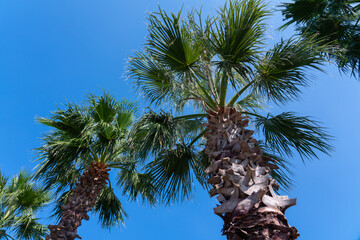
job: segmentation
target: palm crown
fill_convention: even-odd
[[[201,184],[205,184],[203,171],[210,163],[202,149],[202,138],[207,129],[202,126],[205,117],[212,111],[217,111],[221,108],[233,108],[245,115],[253,117],[252,121],[263,134],[264,140],[260,142],[262,146],[278,165],[285,167],[282,157],[291,156],[294,150],[298,152],[302,159],[317,157],[316,150],[327,153],[331,148],[326,141],[330,138],[319,124],[308,117],[301,117],[289,111],[275,116],[269,114],[265,117],[258,114],[263,105],[262,100],[267,99],[279,104],[298,98],[302,87],[307,85],[309,80],[305,71],[309,69],[319,69],[324,60],[322,53],[328,48],[317,44],[314,38],[304,40],[293,38],[282,40],[270,49],[265,51],[265,18],[269,15],[261,1],[249,0],[247,1],[230,1],[220,10],[218,16],[201,20],[201,12],[191,11],[185,19],[181,19],[181,11],[177,14],[169,14],[160,9],[158,13],[149,13],[149,34],[143,50],[135,53],[129,62],[129,75],[137,89],[154,105],[172,109],[170,113],[148,111],[133,128],[132,135],[134,142],[141,142],[140,158],[151,155],[156,159],[147,165],[146,169],[154,175],[157,183],[167,200],[171,201],[180,196],[189,196],[192,188],[191,180],[193,172]],[[284,168],[275,170],[273,174],[286,189],[291,184]],[[196,112],[190,115],[181,115],[188,109],[193,108]]]
[[[91,166],[97,165],[104,169],[102,174],[107,183],[102,183],[100,191],[96,197],[93,209],[98,216],[103,227],[109,227],[123,222],[126,214],[119,199],[116,195],[106,172],[111,169],[118,169],[117,177],[118,185],[123,187],[123,193],[134,191],[142,194],[143,198],[153,202],[153,197],[151,185],[147,180],[146,175],[135,173],[127,140],[129,129],[137,115],[137,107],[135,103],[126,101],[117,101],[106,93],[100,97],[90,95],[86,105],[67,104],[64,110],[60,109],[53,113],[50,118],[38,118],[40,123],[50,126],[53,130],[43,137],[44,144],[37,149],[40,162],[35,175],[36,178],[43,179],[47,188],[54,188],[59,200],[54,214],[59,218],[65,214],[63,205],[69,204],[69,197],[82,183],[81,177],[92,173]],[[96,181],[96,177],[89,180]],[[87,187],[86,183],[83,187]]]
[[[0,239],[18,239],[31,240],[29,239],[39,240],[43,238],[47,231],[45,226],[39,223],[35,215],[37,211],[50,201],[50,195],[48,191],[41,187],[35,185],[31,180],[31,175],[24,171],[22,171],[10,180],[0,172]]]

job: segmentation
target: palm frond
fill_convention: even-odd
[[[261,95],[267,96],[270,99],[277,103],[283,103],[289,100],[296,99],[298,98],[301,91],[300,87],[307,86],[309,80],[307,71],[312,69],[321,70],[320,66],[325,62],[323,53],[327,50],[327,45],[319,45],[319,42],[313,38],[300,39],[291,38],[287,40],[282,40],[269,51],[265,55],[257,66],[256,80],[254,88]]]
[[[46,226],[42,225],[43,224],[38,223],[37,219],[32,216],[32,214],[29,214],[16,219],[16,222],[14,226],[14,232],[16,239],[23,240],[43,240],[48,231]]]
[[[11,235],[15,235],[15,239],[24,240],[34,239],[38,240],[42,239],[47,231],[45,226],[41,225],[35,217],[36,212],[46,205],[50,200],[50,196],[49,192],[39,185],[36,185],[33,181],[30,174],[26,171],[22,170],[19,174],[16,175],[2,187],[0,194],[0,227],[1,231],[0,235],[1,239],[14,239]],[[6,178],[2,173],[2,179]]]
[[[325,129],[319,125],[319,122],[313,120],[308,117],[300,117],[291,112],[285,112],[275,116],[269,115],[266,117],[262,117],[258,116],[255,121],[256,123],[256,127],[263,132],[265,139],[265,145],[270,149],[275,152],[286,155],[290,157],[293,155],[293,149],[297,151],[304,162],[304,159],[318,158],[318,151],[328,154],[333,149],[328,143],[332,138]]]
[[[134,201],[140,197],[141,197],[144,202],[147,201],[153,206],[156,202],[156,193],[157,195],[156,189],[153,184],[154,184],[150,174],[138,172],[136,169],[136,165],[134,162],[133,164],[129,164],[118,173],[117,180],[117,185],[122,188],[123,194],[129,198],[129,200]]]
[[[183,144],[177,144],[174,149],[168,149],[164,150],[157,155],[154,161],[150,162],[147,166],[147,171],[153,178],[155,187],[160,195],[160,201],[164,202],[167,204],[180,200],[181,201],[191,197],[193,189],[193,181],[192,170],[194,166],[194,162],[196,161],[196,154],[192,148]]]
[[[212,46],[215,52],[219,55],[220,59],[217,63],[220,69],[227,71],[230,76],[232,75],[232,71],[234,70],[244,77],[251,71],[251,65],[256,61],[258,52],[264,37],[265,26],[262,20],[269,14],[265,9],[265,5],[260,1],[252,0],[245,0],[243,1],[228,1],[220,10],[218,19],[215,22],[212,29],[211,37]]]
[[[176,98],[175,96],[176,94],[175,88],[180,86],[176,83],[174,74],[169,67],[164,66],[152,57],[147,54],[140,53],[136,52],[134,57],[130,58],[129,63],[129,77],[133,78],[135,87],[142,92],[147,100],[156,105],[159,105],[167,100]]]
[[[15,212],[35,212],[41,208],[50,201],[50,196],[48,192],[45,188],[37,186],[31,181],[31,177],[30,173],[22,170],[21,172],[12,178],[11,183],[7,188],[7,200],[6,204]]]
[[[240,111],[243,112],[253,112],[255,113],[260,110],[263,110],[266,106],[264,102],[264,100],[262,96],[260,96],[254,92],[252,92],[243,98],[239,101],[234,104],[234,107]]]
[[[193,42],[193,36],[186,27],[182,27],[180,19],[181,11],[176,14],[172,13],[170,17],[164,10],[159,8],[159,12],[155,13],[150,13],[148,18],[149,24],[149,35],[146,46],[151,55],[153,56],[165,66],[167,66],[171,69],[183,73],[188,72],[199,59],[202,52],[202,47],[201,42]]]
[[[121,100],[118,104],[118,108],[117,112],[116,123],[118,129],[122,129],[124,130],[130,128],[138,117],[139,113],[138,104],[132,101]]]
[[[56,195],[66,190],[67,189],[73,189],[75,186],[83,171],[85,167],[77,167],[73,165],[69,166],[57,167],[52,169],[48,169],[45,176],[43,174],[44,184],[45,189],[54,189]]]
[[[103,228],[111,229],[109,228],[113,226],[116,225],[124,224],[124,219],[128,216],[124,209],[123,209],[122,205],[120,201],[116,196],[113,189],[109,186],[106,187],[106,188],[101,191],[94,208],[95,213],[98,214],[99,218],[99,222],[100,222]]]
[[[178,127],[176,127],[176,123],[170,113],[166,113],[162,111],[158,114],[151,110],[149,112],[143,115],[134,125],[131,131],[131,136],[132,142],[140,158],[144,158],[150,154],[154,154],[158,151],[173,146],[176,140],[177,133]]]
[[[323,13],[327,5],[328,0],[296,0],[289,3],[283,3],[279,6],[282,8],[282,15],[284,16],[284,20],[289,20],[281,27],[282,29],[292,24],[293,23],[300,23],[308,21],[317,16]]]

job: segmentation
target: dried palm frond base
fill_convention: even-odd
[[[87,213],[93,209],[99,193],[106,185],[109,178],[108,170],[110,171],[104,163],[93,162],[84,172],[72,193],[68,198],[67,204],[62,206],[62,216],[58,225],[49,225],[50,233],[46,238],[46,240],[73,240],[77,238],[82,239],[77,233],[77,228],[80,226],[83,219],[88,220],[89,218]]]
[[[207,144],[205,150],[212,162],[205,172],[211,177],[207,180],[213,187],[210,191],[211,196],[219,195],[216,197],[220,203],[214,210],[215,214],[219,215],[224,221],[223,233],[230,240],[291,240],[296,239],[299,235],[295,227],[290,227],[284,215],[285,210],[289,207],[296,204],[296,199],[290,199],[286,196],[279,196],[273,191],[279,187],[275,180],[270,177],[271,170],[279,167],[270,162],[277,162],[264,155],[257,141],[252,137],[253,131],[245,129],[249,121],[246,116],[244,116],[233,108],[222,108],[215,112],[212,111],[208,113],[208,122],[205,126],[210,130],[204,135],[207,139]]]

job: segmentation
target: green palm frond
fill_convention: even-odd
[[[129,76],[134,79],[135,79],[134,84],[136,88],[142,92],[147,100],[158,105],[170,99],[176,99],[176,88],[181,86],[176,82],[175,77],[169,67],[164,66],[152,57],[147,54],[139,53],[135,53],[135,57],[130,58],[129,63]]]
[[[324,56],[321,54],[326,50],[326,46],[318,46],[318,42],[311,38],[305,40],[298,38],[291,38],[287,40],[282,40],[269,51],[264,56],[257,67],[255,90],[277,103],[284,103],[289,100],[293,99],[297,99],[301,91],[300,87],[308,85],[308,75],[306,71],[312,69],[321,70],[320,67],[325,61]]]
[[[325,9],[327,5],[328,0],[296,0],[290,3],[282,3],[279,7],[283,8],[282,13],[284,17],[284,20],[288,20],[288,22],[283,25],[282,28],[286,27],[292,24],[293,23],[299,23],[311,20],[313,18],[322,14]]]
[[[90,94],[88,101],[90,102],[92,111],[91,113],[92,117],[96,122],[100,122],[111,123],[116,115],[118,106],[118,103],[114,97],[104,92],[103,96],[98,97]]]
[[[162,111],[158,114],[153,111],[149,109],[149,112],[143,115],[134,125],[131,131],[131,138],[137,153],[141,158],[145,158],[149,154],[154,154],[158,151],[173,146],[176,140],[177,132],[178,127],[176,127],[176,123],[170,113],[166,113]]]
[[[134,124],[135,120],[139,117],[139,113],[138,104],[134,102],[130,101],[122,100],[118,103],[118,108],[116,120],[116,124],[119,129],[124,129],[124,130],[129,128]]]
[[[180,15],[181,17],[181,10],[179,13],[169,16],[166,12],[159,8],[159,12],[155,13],[150,13],[148,18],[149,24],[149,36],[146,43],[149,53],[162,63],[162,65],[167,66],[172,70],[183,73],[189,72],[193,66],[199,59],[202,52],[202,46],[201,42],[193,41],[194,37],[188,29],[181,26]]]
[[[35,217],[36,212],[46,205],[50,200],[50,193],[46,190],[33,182],[30,174],[26,171],[22,171],[16,175],[9,181],[2,186],[0,194],[0,239],[12,239],[27,240],[34,239],[38,240],[42,239],[47,231],[45,226],[41,225]],[[2,179],[8,179],[2,173]]]
[[[38,223],[37,219],[32,216],[32,214],[28,214],[30,215],[23,216],[17,219],[14,228],[14,232],[16,239],[23,240],[43,240],[45,236],[48,232],[47,227],[39,223]]]
[[[25,171],[21,171],[19,174],[13,177],[11,183],[7,188],[7,205],[11,206],[12,211],[27,212],[34,212],[38,210],[44,206],[44,205],[50,201],[50,196],[47,190],[41,187],[36,186],[31,180],[31,175]]]
[[[129,168],[124,168],[118,173],[117,180],[117,185],[122,188],[123,194],[133,201],[137,199],[141,196],[141,197],[144,202],[147,201],[153,206],[156,202],[156,197],[157,191],[153,184],[152,179],[150,175],[146,173],[142,173],[137,171],[134,164],[132,166],[128,164]]]
[[[115,194],[113,189],[111,187],[107,186],[106,188],[102,190],[98,198],[94,208],[95,213],[98,214],[99,218],[99,222],[100,222],[103,228],[111,229],[109,228],[113,226],[116,225],[124,224],[124,219],[128,216],[124,209],[123,209],[122,205],[120,201]]]
[[[268,13],[265,9],[265,5],[260,1],[252,0],[247,0],[243,1],[228,1],[220,11],[219,16],[212,29],[212,39],[211,37],[212,46],[221,59],[216,63],[222,70],[226,71],[231,75],[233,70],[234,70],[244,77],[251,71],[251,64],[254,64],[257,59],[259,49],[262,44],[264,36],[265,26],[263,22]]]
[[[327,142],[332,139],[328,134],[324,128],[320,126],[318,122],[313,120],[308,117],[300,117],[291,112],[285,112],[275,116],[269,115],[266,117],[262,117],[258,116],[255,120],[257,128],[263,132],[265,139],[265,145],[270,149],[275,152],[286,155],[290,157],[293,155],[293,150],[297,151],[302,159],[307,158],[309,159],[314,158],[318,158],[317,150],[328,155],[332,148]]]
[[[160,200],[168,204],[178,200],[183,200],[192,197],[193,183],[192,169],[196,160],[196,154],[192,148],[183,144],[177,144],[174,149],[166,149],[159,153],[154,160],[147,165],[147,171],[153,178],[154,184],[161,197]]]
[[[45,176],[43,175],[45,189],[48,189],[55,188],[55,192],[54,192],[56,195],[67,189],[73,189],[81,175],[81,174],[85,167],[81,167],[77,168],[73,165],[68,165],[70,166],[59,168],[61,167],[57,167],[47,171]]]
[[[296,0],[289,3],[284,3],[280,5],[283,16],[287,21],[280,29],[284,29],[293,23],[298,34],[305,38],[316,36],[317,39],[322,39],[322,41],[317,44],[329,44],[336,46],[331,52],[324,52],[338,67],[342,72],[346,73],[350,72],[352,76],[358,77],[360,72],[360,62],[358,38],[359,30],[359,3],[357,6],[358,1],[353,1],[305,0]]]

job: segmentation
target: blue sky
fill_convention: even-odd
[[[127,57],[135,50],[139,49],[146,36],[146,12],[156,10],[159,3],[166,10],[176,11],[183,5],[185,10],[203,4],[203,12],[213,14],[223,1],[183,1],[168,0],[154,1],[138,0],[132,1],[110,0],[103,1],[87,0],[31,0],[1,0],[0,5],[0,145],[1,154],[0,168],[9,175],[15,174],[23,167],[31,169],[35,166],[33,149],[39,146],[41,136],[47,129],[34,122],[36,116],[46,116],[58,106],[67,101],[80,103],[89,92],[99,94],[106,90],[120,98],[142,99],[133,92],[123,76]],[[302,240],[323,239],[331,240],[345,239],[358,239],[360,235],[360,211],[357,205],[360,194],[359,157],[357,153],[360,131],[359,119],[360,93],[360,82],[345,76],[340,75],[335,67],[327,65],[324,73],[313,72],[313,84],[305,90],[302,101],[268,109],[276,113],[283,111],[295,111],[305,115],[312,116],[324,124],[335,138],[333,144],[336,148],[331,157],[320,155],[320,159],[302,165],[300,158],[294,158],[296,187],[289,193],[291,197],[297,197],[298,205],[289,209],[286,214],[290,223],[299,229]],[[209,198],[207,193],[199,187],[193,199],[189,201],[168,207],[151,208],[136,202],[130,203],[123,198],[123,203],[130,217],[126,221],[126,226],[112,229],[110,233],[103,229],[93,220],[84,223],[78,233],[85,239],[132,239],[136,240],[155,239],[203,239],[212,240],[225,238],[220,236],[222,221],[211,212],[217,201]],[[277,16],[269,20],[269,38],[278,39],[281,34],[273,30],[281,24],[281,17]],[[46,210],[40,215],[44,217],[49,214]],[[42,223],[52,223],[49,219],[44,219]]]

